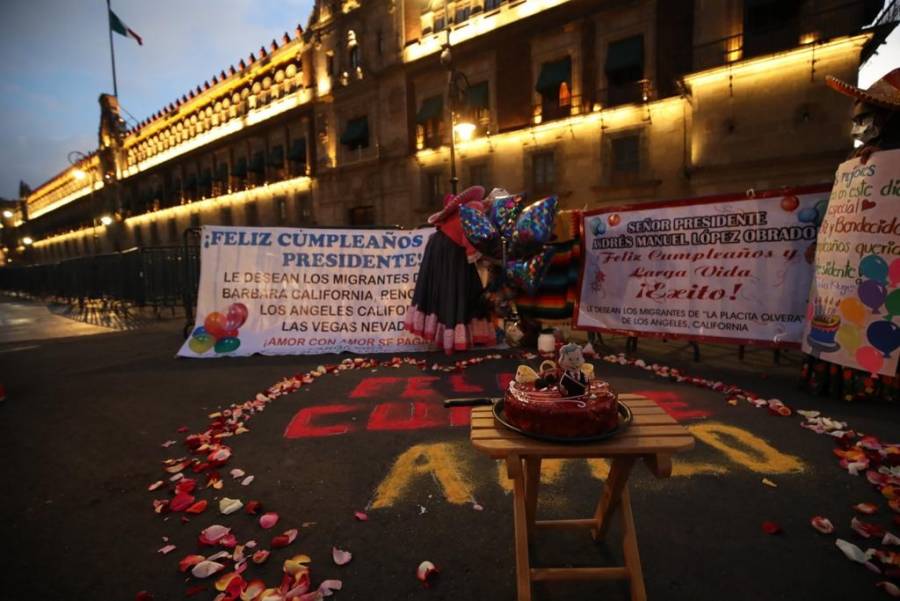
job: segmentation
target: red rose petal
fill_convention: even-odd
[[[154,599],[153,595],[147,591],[141,591],[137,593],[135,601],[153,601]]]
[[[178,494],[171,500],[170,509],[175,512],[182,511],[192,505],[195,501],[195,497],[189,494],[181,493],[183,494]]]
[[[186,509],[185,508],[185,513],[193,514],[197,514],[201,513],[206,509],[208,504],[207,500],[201,500],[196,502]]]
[[[867,503],[860,503],[853,506],[854,509],[858,512],[869,515],[876,513],[878,508],[876,504],[865,502]]]
[[[834,532],[834,527],[832,523],[828,519],[821,516],[814,516],[811,520],[811,524],[815,529],[821,533],[826,534],[830,534]]]
[[[355,513],[354,511],[354,517],[359,521],[367,521],[369,520],[368,515],[364,512],[360,511],[356,511]]]
[[[190,568],[205,559],[205,557],[200,555],[189,555],[181,559],[179,563],[179,571],[186,572]]]
[[[770,535],[781,533],[782,529],[778,523],[771,521],[764,521],[762,524],[762,530],[766,533]]]
[[[188,588],[185,593],[185,597],[191,597],[205,590],[208,587],[204,584],[199,584]]]

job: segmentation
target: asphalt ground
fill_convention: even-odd
[[[273,536],[289,528],[300,528],[299,538],[286,548],[274,550],[265,565],[251,565],[243,576],[278,585],[283,561],[301,552],[310,556],[313,583],[332,577],[344,581],[335,599],[515,599],[515,582],[511,497],[497,464],[471,448],[465,423],[454,424],[439,402],[445,397],[492,393],[519,362],[509,359],[487,361],[454,375],[408,367],[341,372],[277,399],[246,423],[250,432],[227,439],[234,455],[221,469],[223,489],[203,489],[196,496],[210,501],[209,509],[183,524],[179,514],[155,515],[151,501],[172,495],[146,490],[150,482],[168,478],[160,461],[187,454],[179,427],[197,433],[207,428],[210,413],[247,400],[282,379],[347,357],[258,357],[202,361],[175,358],[182,323],[169,320],[134,331],[0,344],[0,377],[10,396],[0,407],[0,454],[3,458],[3,598],[76,599],[132,599],[143,589],[158,599],[182,599],[197,580],[177,571],[184,555],[217,551],[197,544],[198,532],[214,523],[231,527],[241,543],[253,538],[265,549]],[[889,527],[892,512],[864,478],[851,476],[837,465],[833,438],[801,429],[799,416],[777,417],[744,402],[732,407],[721,393],[661,379],[643,370],[595,361],[597,373],[620,391],[641,391],[659,400],[699,438],[695,449],[675,458],[676,474],[660,481],[639,465],[629,480],[648,598],[667,600],[887,599],[874,574],[845,558],[833,543],[838,536],[865,548],[873,545],[849,529],[854,503],[877,502],[879,513],[866,519]],[[786,355],[781,366],[773,365],[770,352],[758,351],[739,362],[732,348],[703,346],[703,361],[694,364],[685,345],[643,344],[636,354],[782,400],[793,408],[818,410],[888,442],[900,432],[900,409],[896,405],[850,404],[812,397],[796,389],[799,355]],[[585,517],[591,514],[601,490],[602,465],[572,461],[546,467],[538,510],[540,517]],[[622,562],[616,525],[603,544],[594,544],[584,532],[540,532],[531,553],[533,565],[599,565]],[[537,600],[629,599],[625,583],[579,582],[535,585]],[[219,515],[218,498],[257,499],[281,517],[274,529],[265,531],[246,513]],[[422,560],[432,561],[441,571],[435,586],[425,589],[414,575]],[[827,516],[837,527],[836,535],[821,535],[808,524],[813,515]],[[337,567],[330,557],[333,545],[354,553],[351,563]],[[235,466],[256,479],[245,487],[227,474]],[[784,532],[769,536],[760,527],[765,520],[779,523]],[[214,599],[214,576],[203,590],[193,598]],[[416,356],[446,365],[442,353]],[[163,536],[178,548],[162,556]],[[622,339],[611,339],[612,351],[622,350]],[[367,511],[368,522],[353,518],[358,510]]]

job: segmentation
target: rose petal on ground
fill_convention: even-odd
[[[842,539],[837,539],[835,542],[836,546],[843,552],[846,557],[852,561],[863,564],[867,563],[868,559],[865,553],[857,546]]]
[[[252,601],[266,589],[265,584],[262,580],[256,579],[257,580],[250,581],[247,586],[241,594],[241,601]]]
[[[182,493],[186,494],[190,493],[194,491],[196,487],[196,481],[191,478],[181,478],[177,483],[175,489],[176,493],[178,494]]]
[[[216,591],[224,592],[228,587],[232,579],[240,577],[236,572],[230,572],[225,574],[218,578],[215,584]]]
[[[225,525],[214,524],[201,531],[201,536],[213,543],[215,543],[223,537],[231,532],[231,528],[224,526]]]
[[[890,532],[886,532],[882,540],[882,545],[891,545],[900,546],[900,538]]]
[[[251,500],[246,504],[245,508],[245,512],[251,515],[255,515],[261,510],[262,506],[260,502],[256,500]]]
[[[184,572],[189,568],[197,564],[205,559],[205,557],[201,555],[194,554],[185,556],[179,563],[179,571]]]
[[[885,531],[881,526],[860,520],[855,517],[851,519],[851,528],[861,536],[865,538],[875,537],[879,538],[884,535]]]
[[[865,502],[867,503],[860,503],[853,506],[854,510],[861,513],[869,515],[876,513],[878,508],[876,504]]]
[[[191,572],[194,577],[199,578],[206,578],[224,569],[224,565],[214,561],[205,560],[200,562],[193,567]]]
[[[252,483],[255,478],[255,476],[251,475],[243,479],[241,483],[242,486],[246,486]]]
[[[291,529],[284,532],[284,533],[273,538],[271,545],[272,548],[279,548],[284,547],[292,543],[296,538],[298,533],[297,529]]]
[[[179,493],[170,501],[170,509],[176,512],[185,510],[194,503],[195,497],[186,493]]]
[[[834,532],[834,527],[832,523],[827,518],[820,516],[814,516],[810,522],[813,528],[814,528],[821,533],[826,534],[830,534]]]
[[[168,554],[176,548],[176,546],[172,544],[168,544],[159,549],[158,548],[158,552],[164,555]]]
[[[334,563],[338,565],[344,565],[350,562],[352,558],[352,554],[345,550],[338,549],[337,547],[333,547],[332,551],[332,555]]]
[[[323,596],[331,596],[333,591],[342,589],[342,581],[335,579],[330,579],[322,582],[319,587],[319,592],[321,592]]]
[[[267,550],[259,550],[252,555],[252,559],[253,563],[257,564],[261,564],[266,561],[269,556],[270,552]]]
[[[186,460],[171,465],[166,467],[165,471],[171,474],[174,474],[183,471],[190,463],[190,461]]]
[[[163,480],[159,480],[149,485],[147,489],[149,491],[154,491],[158,489],[165,484]]]
[[[417,569],[417,578],[422,582],[425,587],[430,587],[434,578],[439,574],[439,571],[433,563],[428,560],[421,562]]]
[[[302,595],[296,598],[296,601],[321,601],[324,595],[318,590],[316,590]]]
[[[185,597],[191,597],[203,591],[207,588],[205,584],[199,584],[189,587],[185,592]]]
[[[773,535],[782,532],[782,528],[776,522],[770,521],[764,521],[762,524],[762,530],[769,535]]]
[[[268,512],[259,517],[259,524],[262,528],[267,529],[274,527],[279,520],[279,515],[274,512]]]
[[[876,587],[881,588],[889,595],[895,598],[900,598],[900,587],[890,582],[886,581],[881,581],[876,583]]]
[[[237,479],[242,477],[246,474],[245,473],[244,471],[238,468],[233,468],[229,472],[232,477],[232,478]]]
[[[221,538],[218,542],[219,545],[229,549],[234,548],[237,544],[237,540],[234,534],[230,533],[225,536]]]
[[[154,599],[153,595],[147,591],[139,591],[136,596],[135,601],[153,601]]]
[[[228,515],[233,513],[239,510],[243,507],[243,503],[240,500],[223,497],[219,502],[219,508],[220,512],[224,515]]]
[[[361,511],[355,511],[354,514],[355,519],[359,521],[368,521],[369,519],[368,515],[365,512]]]
[[[762,481],[763,484],[770,487],[777,488],[777,484],[767,478],[763,478]]]
[[[231,553],[228,551],[220,551],[206,558],[207,561],[217,561],[224,558],[231,558]]]
[[[186,509],[185,508],[185,513],[194,514],[198,514],[203,512],[207,507],[208,503],[205,499],[196,502]]]
[[[283,572],[292,575],[294,575],[309,568],[305,565],[311,562],[311,558],[309,556],[301,554],[286,560],[283,564]]]

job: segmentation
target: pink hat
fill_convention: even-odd
[[[426,221],[430,224],[434,224],[444,220],[458,210],[459,206],[466,204],[473,201],[481,201],[484,196],[486,190],[481,186],[471,186],[454,197],[449,194],[445,197],[443,209],[436,213],[430,216]]]

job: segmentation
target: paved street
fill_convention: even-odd
[[[212,523],[231,527],[240,545],[252,539],[266,549],[274,536],[294,527],[301,533],[286,549],[273,549],[267,563],[250,566],[244,576],[278,586],[283,561],[299,553],[310,555],[313,583],[336,577],[344,582],[335,599],[512,599],[516,596],[510,485],[496,464],[470,448],[466,420],[440,406],[443,397],[491,393],[516,369],[514,359],[489,360],[452,375],[405,365],[330,374],[274,401],[246,422],[247,432],[226,439],[233,454],[219,469],[223,488],[205,487],[206,476],[185,471],[199,483],[192,496],[210,503],[202,514],[154,513],[153,500],[172,498],[165,488],[149,493],[148,484],[169,478],[161,461],[189,455],[184,436],[209,428],[210,414],[248,400],[284,378],[346,357],[258,357],[207,361],[175,359],[182,323],[171,319],[145,328],[70,337],[99,328],[42,316],[40,306],[16,301],[0,303],[0,322],[31,321],[19,330],[41,340],[6,336],[0,347],[0,376],[10,395],[0,409],[0,452],[5,459],[2,538],[7,546],[3,596],[54,599],[132,599],[143,589],[160,599],[182,599],[198,583],[206,586],[195,598],[214,599],[215,576],[201,582],[178,571],[179,560],[190,554],[210,555],[221,549],[199,546],[198,533]],[[800,416],[781,417],[743,402],[731,406],[720,392],[664,380],[641,369],[595,361],[596,371],[621,391],[644,393],[689,427],[698,440],[695,449],[677,458],[674,477],[659,481],[639,466],[630,483],[649,599],[673,600],[884,599],[877,576],[845,558],[833,542],[838,536],[865,549],[876,545],[850,530],[854,503],[876,502],[879,512],[862,518],[891,528],[892,512],[863,476],[853,477],[838,466],[833,438],[800,428]],[[684,344],[642,342],[637,355],[783,400],[794,409],[815,409],[888,442],[900,429],[900,410],[897,406],[850,404],[814,399],[795,390],[800,355],[788,353],[776,367],[769,351],[755,351],[739,362],[734,348],[703,346],[703,361],[695,364]],[[570,461],[545,464],[539,515],[577,518],[591,513],[601,488],[605,464]],[[581,532],[542,533],[532,554],[537,565],[594,565],[622,561],[617,545],[595,545]],[[536,585],[538,600],[628,599],[627,587],[612,582]],[[257,500],[281,519],[267,531],[242,510],[229,516],[219,514],[219,499]],[[422,560],[432,560],[442,572],[435,586],[425,590],[414,575]],[[834,535],[821,535],[808,524],[813,515],[827,516],[837,528]],[[354,554],[351,563],[337,567],[331,557],[333,545]],[[772,536],[761,529],[764,521],[778,522],[784,532]],[[609,353],[624,349],[623,339],[609,339]],[[417,356],[446,365],[443,354]],[[169,542],[177,547],[165,556],[157,551]],[[369,521],[356,521],[354,511],[366,511]],[[228,473],[236,467],[246,474],[237,480]]]

